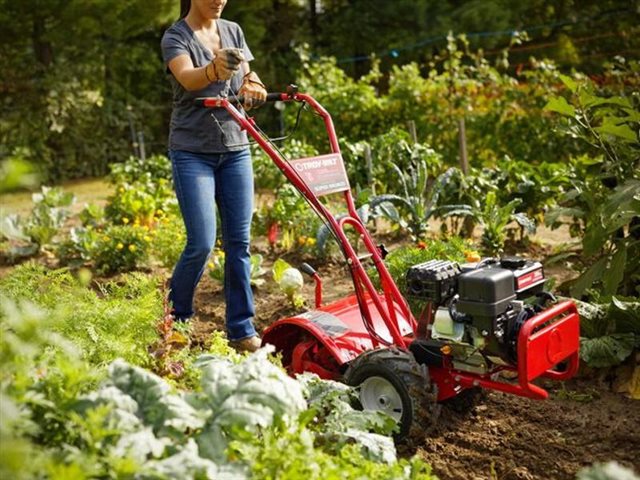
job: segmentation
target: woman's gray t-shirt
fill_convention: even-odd
[[[221,153],[245,149],[248,141],[246,134],[224,109],[211,109],[195,106],[193,100],[198,97],[212,97],[220,95],[225,90],[226,82],[215,82],[198,91],[186,91],[167,68],[169,78],[173,91],[173,107],[170,124],[169,149],[182,150],[198,153]],[[184,19],[180,19],[164,33],[161,43],[162,54],[165,67],[175,57],[185,54],[189,55],[195,67],[201,67],[209,63],[213,58],[211,51],[200,42]],[[243,50],[246,61],[250,61],[254,58],[244,39],[244,35],[239,25],[233,22],[220,19],[216,21],[221,41],[222,48],[239,48]],[[247,73],[241,70],[231,80],[231,95],[240,89],[243,75]],[[211,115],[213,113],[221,126],[220,128]]]

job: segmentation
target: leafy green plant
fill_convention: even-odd
[[[299,270],[290,265],[282,259],[277,259],[274,263],[272,268],[273,278],[283,292],[294,306],[298,308],[304,306],[304,298],[300,295],[304,282],[302,275]]]
[[[115,193],[109,197],[105,212],[108,219],[121,224],[131,223],[152,226],[169,210],[174,206],[176,201],[171,185],[171,163],[165,156],[156,155],[144,160],[136,157],[130,157],[126,162],[113,164],[111,168],[110,181],[115,187]]]
[[[515,199],[502,206],[498,205],[498,198],[496,192],[490,191],[484,199],[474,199],[473,205],[450,205],[442,207],[442,214],[445,218],[451,216],[468,216],[482,226],[481,244],[489,254],[498,254],[502,252],[508,233],[507,226],[515,220],[527,233],[535,233],[535,223],[523,213],[515,213],[515,209],[520,203],[520,199]]]
[[[165,200],[171,196],[166,183],[163,185],[158,184],[157,189],[150,191],[140,188],[140,184],[128,184],[118,187],[116,193],[108,198],[108,203],[105,209],[105,212],[108,219],[119,224],[133,224],[135,223],[148,226],[154,226],[158,212],[162,212],[165,207]]]
[[[90,226],[88,227],[72,227],[69,232],[68,237],[58,244],[55,253],[61,265],[67,265],[73,267],[78,267],[90,263],[97,248],[100,235],[99,231]]]
[[[640,177],[640,141],[637,134],[640,129],[640,109],[637,96],[609,95],[599,94],[589,80],[577,81],[569,77],[560,76],[570,95],[569,101],[564,97],[552,97],[545,108],[563,116],[562,127],[567,134],[580,139],[590,146],[595,158],[579,158],[573,162],[572,188],[561,199],[560,206],[547,216],[546,221],[553,228],[565,222],[571,223],[573,233],[582,237],[584,267],[579,278],[572,286],[571,293],[573,297],[581,297],[592,287],[607,295],[619,293],[625,295],[638,295],[637,285],[640,274]]]
[[[195,361],[202,371],[199,390],[190,394],[173,391],[164,379],[119,360],[110,365],[108,379],[95,391],[83,397],[77,408],[80,414],[97,416],[102,409],[104,424],[111,426],[113,434],[102,439],[103,458],[121,457],[133,460],[146,475],[176,478],[213,478],[234,475],[245,479],[250,472],[257,478],[280,478],[288,472],[299,474],[309,468],[309,458],[313,459],[312,478],[333,478],[334,473],[346,478],[372,474],[377,478],[384,477],[430,479],[428,466],[416,459],[397,461],[394,445],[390,437],[370,432],[370,428],[388,432],[392,423],[380,413],[354,411],[348,403],[353,394],[351,388],[309,377],[302,382],[293,379],[267,359],[269,349],[264,349],[235,363],[221,357],[205,354]],[[310,425],[313,417],[334,407],[332,421]],[[281,455],[285,445],[289,455]],[[328,470],[318,469],[316,463]]]
[[[429,159],[434,157],[437,161],[439,157],[432,149],[426,154],[403,170],[393,163],[392,168],[399,179],[402,190],[402,194],[385,194],[372,197],[369,204],[372,209],[379,209],[383,216],[392,222],[409,231],[413,240],[421,238],[428,231],[428,220],[432,218],[437,211],[440,194],[456,169],[449,169],[430,182],[428,177]]]
[[[496,193],[500,206],[516,199],[521,200],[516,206],[516,213],[523,213],[539,222],[543,221],[545,213],[551,208],[557,206],[558,199],[571,185],[571,170],[569,166],[561,163],[549,163],[545,162],[538,164],[512,159],[506,156],[496,162],[495,167],[473,168],[466,174],[458,169],[449,180],[440,198],[440,204],[444,206],[455,205],[472,205],[492,191]],[[464,217],[451,216],[443,218],[443,233],[468,234],[475,221],[466,216],[467,223],[463,226],[459,221]],[[520,234],[523,238],[527,231],[523,228]]]
[[[125,274],[116,281],[100,282],[76,278],[66,269],[50,270],[33,262],[28,262],[13,269],[11,273],[0,281],[0,289],[4,295],[16,300],[30,299],[39,308],[56,320],[49,324],[52,329],[75,345],[84,360],[96,366],[103,366],[119,357],[138,365],[147,366],[151,360],[147,352],[147,346],[157,338],[155,323],[162,315],[162,294],[159,287],[160,279],[138,273]]]
[[[74,194],[63,192],[61,187],[50,187],[42,186],[41,192],[32,194],[32,198],[34,206],[29,216],[24,220],[15,214],[2,218],[0,231],[2,238],[9,240],[11,244],[8,252],[9,256],[17,258],[35,253],[51,243],[54,238],[61,230],[69,214],[67,209],[75,200]]]
[[[100,226],[104,223],[105,217],[105,210],[103,206],[94,203],[90,203],[85,205],[85,206],[78,216],[83,226],[88,227],[96,227]]]
[[[581,324],[581,343],[580,356],[588,365],[597,368],[609,367],[618,365],[628,358],[636,349],[640,348],[640,301],[634,298],[625,299],[613,296],[609,303],[594,304],[575,300],[580,314]]]
[[[362,140],[383,132],[387,125],[382,108],[383,101],[373,85],[381,76],[379,69],[379,62],[374,62],[372,68],[366,75],[354,80],[343,70],[337,66],[336,59],[327,57],[314,58],[303,48],[298,48],[301,65],[296,77],[300,90],[310,94],[324,106],[331,113],[336,129],[342,137],[352,142]],[[300,128],[304,133],[303,141],[315,147],[321,152],[327,152],[327,135],[323,124],[316,116],[303,116]],[[285,116],[291,124],[297,114],[296,107],[285,109]]]
[[[310,467],[309,478],[388,478],[429,480],[429,467],[418,459],[398,460],[390,434],[395,422],[381,413],[356,411],[350,406],[355,392],[349,387],[307,375],[303,382],[294,379],[267,358],[273,350],[266,348],[247,357],[224,358],[210,353],[201,356],[183,367],[200,369],[201,373],[191,378],[198,381],[191,392],[176,391],[170,382],[135,365],[154,366],[145,350],[155,336],[155,321],[162,312],[160,293],[155,281],[136,274],[101,286],[99,294],[78,284],[68,271],[48,271],[36,264],[26,264],[0,282],[1,290],[15,299],[30,296],[38,300],[40,309],[3,298],[0,302],[0,393],[3,421],[0,427],[0,438],[5,446],[0,453],[0,472],[19,479],[42,475],[52,478],[207,478],[230,477],[296,475]],[[228,347],[219,335],[212,348],[219,353],[228,353]]]
[[[640,145],[638,129],[640,122],[640,115],[638,111],[637,96],[612,95],[606,96],[597,92],[593,83],[586,79],[576,80],[563,74],[559,76],[570,94],[570,103],[564,96],[551,97],[544,109],[562,115],[566,121],[562,124],[564,133],[579,138],[589,144],[595,153],[603,155],[602,175],[606,178],[612,177],[618,180],[636,176],[640,163]]]
[[[49,271],[38,265],[30,263],[19,266],[2,281],[0,307],[0,395],[3,420],[0,435],[4,447],[0,455],[0,473],[9,478],[32,478],[43,476],[50,478],[88,478],[92,476],[130,476],[137,470],[131,461],[115,456],[100,455],[101,447],[116,435],[113,425],[105,424],[105,409],[80,416],[76,410],[79,397],[93,389],[104,375],[104,366],[119,356],[141,364],[150,363],[145,344],[156,335],[151,321],[160,300],[155,282],[141,276],[125,278],[123,286],[112,283],[103,285],[100,294],[82,285],[65,270]]]
[[[22,157],[20,153],[21,149],[18,149],[0,162],[0,194],[2,194],[23,188],[35,187],[38,183],[38,177],[32,164]]]
[[[415,142],[410,133],[399,127],[395,126],[388,131],[372,138],[354,143],[345,141],[344,157],[348,174],[351,184],[361,189],[367,188],[379,194],[403,190],[399,179],[396,180],[392,166],[395,165],[402,170],[424,160],[428,168],[428,174],[432,176],[442,170],[442,158],[427,144]]]
[[[514,199],[520,199],[521,203],[517,207],[517,211],[525,213],[528,217],[542,222],[545,213],[551,208],[557,206],[557,200],[570,186],[571,171],[569,166],[563,163],[551,162],[544,162],[537,164],[505,157],[496,163],[496,168],[491,170],[491,174],[487,180],[494,185],[502,204]]]
[[[215,280],[221,283],[224,283],[224,270],[225,254],[223,250],[219,249],[215,249],[212,253],[208,264],[210,277]],[[252,254],[250,258],[250,282],[252,286],[259,287],[265,284],[265,279],[261,278],[268,272],[262,265],[263,261],[263,256],[260,254]]]
[[[63,320],[60,312],[44,310],[23,298],[15,299],[1,295],[0,300],[0,413],[2,420],[0,426],[0,442],[4,446],[0,451],[0,477],[26,479],[34,478],[46,471],[62,464],[48,448],[61,440],[71,443],[78,437],[70,422],[70,398],[93,387],[98,377],[94,372],[89,372],[75,345],[60,334],[56,326]]]

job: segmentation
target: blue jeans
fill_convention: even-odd
[[[168,151],[172,164],[175,190],[187,232],[187,243],[171,277],[169,298],[176,319],[186,319],[193,315],[193,299],[196,287],[204,271],[208,258],[216,239],[216,214],[214,198],[220,215],[223,247],[225,254],[224,291],[226,306],[226,319],[227,337],[231,340],[238,340],[257,335],[252,322],[255,313],[253,295],[250,284],[250,229],[253,210],[253,175],[250,151],[246,150],[219,154],[205,154],[174,150]]]

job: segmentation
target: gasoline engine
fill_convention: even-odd
[[[515,365],[517,361],[517,339],[522,325],[543,310],[547,302],[554,300],[552,295],[543,291],[544,277],[541,263],[517,257],[505,257],[500,259],[489,258],[476,263],[459,264],[451,261],[434,260],[413,266],[407,271],[406,282],[409,296],[428,302],[421,321],[428,317],[426,334],[414,342],[410,348],[420,363],[442,367],[445,356],[451,360],[455,369],[482,374],[488,372],[493,365]]]

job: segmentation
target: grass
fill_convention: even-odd
[[[75,194],[76,198],[76,202],[72,210],[75,214],[75,210],[80,211],[85,203],[103,203],[109,195],[113,193],[113,187],[107,183],[106,178],[92,178],[90,179],[84,179],[68,181],[61,185],[65,191]],[[29,214],[33,206],[31,190],[0,195],[0,209],[3,215],[15,213],[22,215]]]

